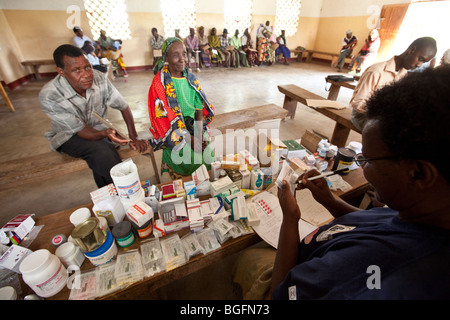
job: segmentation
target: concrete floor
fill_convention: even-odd
[[[324,78],[330,74],[336,74],[336,70],[325,63],[293,63],[288,65],[275,65],[268,67],[260,67],[233,69],[220,68],[204,69],[197,75],[207,96],[218,114],[270,103],[282,106],[284,97],[277,89],[278,84],[295,84],[326,98],[325,82]],[[2,152],[0,156],[0,162],[48,152],[48,142],[43,134],[50,128],[50,121],[39,107],[38,94],[43,85],[51,79],[45,78],[41,80],[33,80],[8,93],[17,112],[11,113],[7,107],[0,107],[0,135],[2,139]],[[0,226],[17,214],[32,213],[40,216],[91,202],[89,193],[97,188],[89,169],[84,171],[55,178],[32,185],[14,188],[0,192]],[[141,72],[130,72],[127,83],[123,78],[116,78],[114,84],[130,105],[135,119],[137,131],[146,133],[150,124],[147,108],[147,97],[153,74],[150,70]],[[315,130],[327,136],[331,136],[335,122],[299,103],[295,119],[287,119],[281,122],[280,139],[299,139],[306,130]],[[141,180],[150,179],[152,183],[156,183],[153,169],[145,157],[135,157],[134,161],[137,165]],[[109,119],[121,129],[126,131],[126,127],[118,111],[112,109],[109,113]],[[337,100],[347,106],[353,91],[343,88]],[[352,131],[348,141],[361,141],[361,135]],[[156,159],[159,166],[161,159],[161,152],[156,152]],[[218,297],[212,295],[212,299],[231,298],[226,294]],[[184,298],[161,293],[160,297]],[[162,180],[166,181],[167,177],[163,175]]]

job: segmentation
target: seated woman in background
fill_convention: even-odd
[[[257,46],[258,60],[260,64],[268,60],[268,39],[270,36],[269,32],[263,24],[260,24],[259,28],[257,30]]]
[[[210,36],[208,38],[208,44],[211,50],[211,62],[217,64],[222,64],[223,60],[223,54],[220,48],[221,46],[220,40],[216,33],[217,33],[216,28],[212,28]]]
[[[248,30],[248,28],[246,28],[244,32],[244,34],[241,38],[242,47],[244,51],[245,51],[247,55],[247,59],[250,66],[255,66],[258,61],[257,58],[257,52],[253,47],[253,42],[251,38],[251,36]]]
[[[284,59],[284,64],[286,65],[290,64],[287,61],[287,59],[291,57],[291,53],[289,49],[287,47],[287,43],[285,35],[285,30],[281,30],[281,34],[277,39],[279,46],[276,50],[276,56],[279,57],[281,53],[282,54]]]
[[[378,52],[380,45],[380,40],[378,30],[374,29],[370,31],[370,32],[366,40],[364,45],[357,55],[353,58],[348,68],[351,69],[351,73],[361,73],[367,67],[373,63],[377,57]]]
[[[187,66],[187,52],[182,40],[174,37],[166,39],[161,50],[163,55],[157,62],[154,69],[156,73],[149,90],[148,99],[149,114],[151,122],[151,131],[153,138],[149,141],[154,150],[163,149],[162,166],[162,172],[168,171],[172,179],[178,179],[183,176],[189,176],[204,163],[210,169],[211,162],[215,161],[213,153],[208,143],[209,139],[209,125],[214,115],[214,108],[208,101],[204,92],[196,76],[189,72]]]
[[[200,50],[200,62],[208,68],[211,66],[211,59],[210,48],[208,44],[208,37],[205,35],[203,26],[200,26],[198,30],[198,47]]]

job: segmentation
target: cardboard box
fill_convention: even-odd
[[[20,273],[19,268],[20,265],[22,260],[28,255],[32,253],[32,251],[26,248],[14,244],[9,247],[9,249],[0,256],[0,267],[2,267],[13,271],[17,273]]]
[[[201,196],[208,195],[210,192],[210,183],[209,179],[210,179],[208,171],[203,163],[197,170],[192,173],[192,178],[195,183],[197,196]]]
[[[159,217],[163,220],[165,232],[168,233],[180,230],[185,228],[189,228],[189,220],[188,215],[186,210],[185,199],[181,197],[175,197],[170,199],[164,200],[159,202],[158,213]],[[171,221],[164,218],[173,211],[171,210],[175,210],[174,215],[175,220]]]
[[[130,220],[140,227],[147,223],[149,220],[153,219],[154,214],[152,208],[144,202],[140,201],[134,205],[127,211],[127,215]]]
[[[27,214],[23,215],[19,215],[12,219],[7,223],[3,226],[2,231],[5,233],[12,243],[18,244],[25,238],[35,225],[35,222],[32,217],[35,214]]]

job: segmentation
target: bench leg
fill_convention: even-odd
[[[41,66],[37,65],[33,65],[33,68],[35,76],[37,80],[40,80],[41,78],[39,71],[39,67]]]
[[[149,148],[149,152],[144,154],[146,156],[151,158],[152,164],[155,174],[158,184],[160,184],[161,183],[157,165],[156,162],[153,149],[150,146]]]
[[[312,60],[312,57],[313,53],[311,52],[309,52],[307,57],[307,61],[309,64]]]
[[[294,119],[297,105],[297,101],[292,99],[286,95],[285,96],[283,107],[285,109],[289,112],[288,115],[292,119]]]
[[[297,55],[297,62],[301,63],[302,61],[303,56],[303,52],[299,52]]]
[[[339,123],[336,123],[333,133],[330,143],[335,145],[338,147],[345,147],[350,131],[350,129],[346,127]]]
[[[338,97],[340,90],[340,86],[333,84],[332,84],[330,88],[330,90],[327,99],[329,100],[336,101]]]

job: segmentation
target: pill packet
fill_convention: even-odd
[[[73,282],[71,285],[72,287],[70,293],[69,300],[87,300],[94,299],[97,295],[97,280],[96,269],[85,272],[76,274]]]
[[[169,271],[182,265],[186,263],[187,261],[186,255],[180,238],[178,234],[174,234],[161,239],[160,242],[163,253],[164,258],[166,262],[166,270]]]
[[[115,274],[116,260],[107,264],[100,266],[96,268],[97,276],[97,288],[98,296],[103,296],[108,294],[119,289],[120,289],[116,279]]]
[[[141,256],[138,250],[131,250],[124,253],[118,254],[116,261],[115,273],[115,277],[119,286],[127,286],[139,281],[143,279],[143,269]]]
[[[199,255],[204,254],[204,249],[200,243],[199,242],[196,234],[194,233],[189,233],[182,237],[181,240],[188,260],[195,256]]]
[[[159,238],[154,238],[141,243],[140,248],[142,260],[144,271],[144,276],[149,277],[164,271],[166,270],[166,264],[161,247]]]
[[[205,229],[197,233],[196,232],[197,238],[200,244],[204,249],[204,253],[206,254],[215,250],[219,249],[221,246],[216,237],[214,230],[209,227]]]

